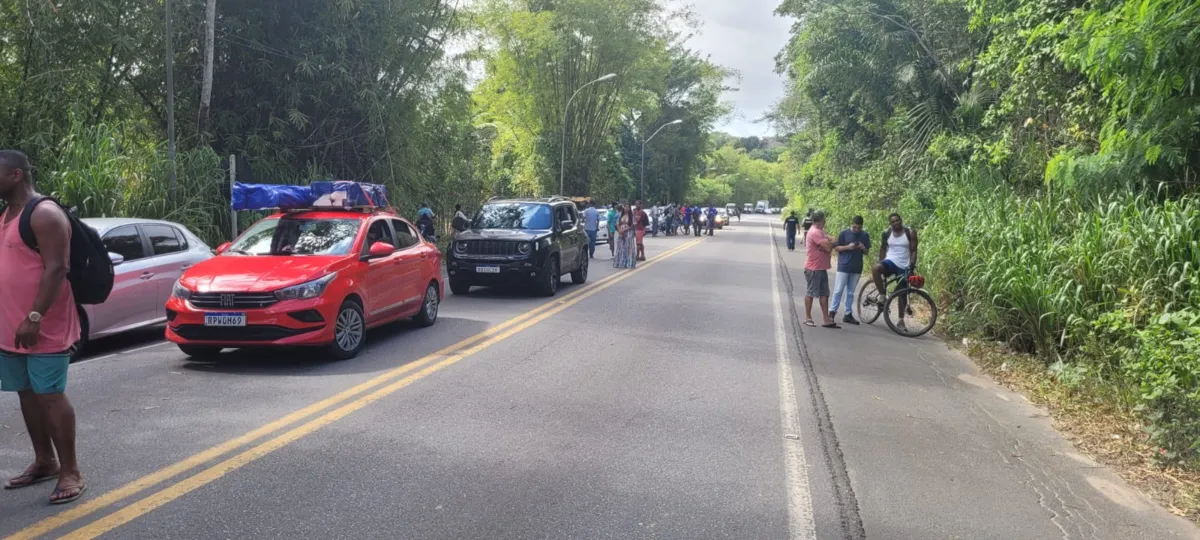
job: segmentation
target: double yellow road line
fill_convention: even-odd
[[[417,360],[391,370],[353,387],[305,407],[247,433],[196,454],[36,523],[9,536],[10,540],[36,538],[152,488],[182,474],[193,470],[285,429],[302,420],[309,419],[283,433],[234,455],[63,536],[70,539],[91,539],[123,525],[262,457],[376,402],[391,394],[514,335],[702,241],[697,239],[662,253],[632,271],[620,272],[534,308],[528,312]]]

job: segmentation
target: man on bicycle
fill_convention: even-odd
[[[904,226],[901,216],[897,213],[892,213],[889,217],[890,227],[883,235],[880,247],[879,262],[872,267],[872,275],[879,294],[879,300],[881,309],[887,297],[885,279],[893,276],[911,274],[916,268],[919,241],[916,231]],[[901,316],[897,326],[904,328],[903,318],[907,312],[907,299],[902,295],[899,299],[899,312]],[[902,278],[897,288],[908,288],[907,280]]]

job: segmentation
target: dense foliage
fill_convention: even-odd
[[[797,18],[790,43],[776,60],[792,84],[772,119],[794,134],[785,161],[787,190],[793,205],[826,208],[836,224],[855,212],[867,215],[869,228],[878,235],[888,213],[899,210],[910,224],[923,229],[923,272],[950,312],[948,330],[1000,339],[1019,350],[1042,355],[1061,379],[1088,391],[1104,391],[1141,412],[1165,459],[1195,464],[1200,447],[1200,373],[1196,359],[1200,305],[1200,203],[1196,193],[1200,159],[1200,98],[1195,87],[1200,65],[1200,4],[1186,0],[811,0],[785,0],[778,12]]]
[[[683,196],[703,161],[713,123],[727,111],[720,100],[728,72],[681,46],[684,37],[668,30],[676,19],[692,31],[685,13],[667,12],[657,0],[490,1],[464,5],[446,0],[219,0],[213,22],[211,102],[203,108],[208,2],[172,2],[174,103],[179,153],[173,167],[167,158],[167,116],[165,3],[124,0],[96,0],[85,2],[3,2],[0,11],[0,147],[23,149],[34,161],[40,188],[78,206],[85,216],[137,215],[182,221],[212,243],[225,239],[231,226],[220,186],[228,176],[222,158],[237,154],[242,172],[250,168],[253,181],[294,183],[332,177],[383,183],[389,187],[392,202],[409,215],[425,200],[444,216],[456,202],[471,208],[491,195],[557,193],[561,126],[567,121],[567,192],[629,198],[637,194],[643,135],[674,119],[684,120],[650,143],[646,168],[647,192],[656,196]],[[620,76],[581,93],[564,118],[565,100],[576,87],[610,71]],[[168,179],[173,168],[179,181],[175,198],[169,196]],[[476,85],[470,77],[479,70],[487,76]]]

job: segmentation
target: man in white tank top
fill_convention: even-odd
[[[872,269],[873,278],[879,293],[880,304],[886,299],[885,292],[885,278],[904,273],[909,273],[915,268],[917,260],[918,238],[916,232],[904,226],[901,216],[896,212],[889,216],[890,227],[884,234],[881,242],[879,256],[880,262],[874,265]],[[906,299],[901,297],[899,307],[902,314],[907,308]],[[898,287],[907,287],[907,282],[902,282]],[[902,326],[904,321],[899,321]]]

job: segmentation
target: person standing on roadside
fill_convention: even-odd
[[[794,252],[796,243],[796,237],[800,223],[795,211],[793,209],[785,220],[786,245],[788,250]]]
[[[619,203],[614,202],[610,207],[607,213],[606,220],[608,232],[608,242],[610,249],[610,256],[615,257],[615,251],[617,228],[617,223],[620,212],[620,207]]]
[[[833,242],[825,233],[825,213],[817,211],[812,216],[812,229],[805,235],[806,251],[805,275],[807,286],[805,301],[805,326],[816,327],[811,315],[813,299],[818,298],[822,314],[824,318],[823,328],[837,329],[841,327],[829,316],[828,304],[829,300],[829,290],[828,271],[831,267],[831,254],[833,250]]]
[[[645,261],[644,242],[646,231],[650,224],[650,219],[643,207],[644,203],[639,200],[634,215],[635,221],[636,261]]]
[[[716,207],[710,204],[706,211],[707,225],[707,236],[714,236],[716,218],[718,214]]]
[[[702,237],[702,216],[703,214],[701,206],[697,205],[692,208],[692,212],[693,232],[695,237]]]
[[[838,265],[830,308],[830,318],[835,320],[844,294],[845,302],[845,314],[842,322],[849,324],[859,325],[852,313],[856,287],[863,269],[863,257],[870,247],[870,237],[863,229],[863,216],[854,216],[849,227],[840,233],[835,244],[834,251],[838,253]]]
[[[681,207],[681,211],[683,228],[683,233],[686,237],[686,235],[690,234],[690,228],[692,215],[691,210],[685,202]]]
[[[19,231],[23,213],[30,202],[42,198],[34,189],[30,165],[26,156],[18,151],[4,150],[0,152],[0,195],[8,204],[0,219],[0,294],[4,299],[0,304],[0,390],[18,393],[22,413],[34,452],[34,461],[19,475],[9,479],[3,487],[17,489],[56,479],[57,484],[49,499],[50,504],[70,503],[81,497],[86,487],[76,459],[75,412],[65,393],[71,348],[81,335],[74,297],[67,276],[69,271],[71,226],[65,211],[53,201],[43,200],[30,208],[28,222],[37,246],[36,250],[27,245]]]
[[[599,221],[599,213],[593,201],[589,201],[586,208],[583,212],[585,231],[589,240],[589,258],[594,258],[595,254],[598,235]]]
[[[809,208],[807,212],[806,216],[803,221],[804,239],[806,243],[807,240],[807,235],[812,226],[813,222],[813,209]]]
[[[462,210],[461,204],[455,204],[455,215],[452,222],[452,238],[456,238],[458,234],[464,231],[468,228],[470,220]]]

